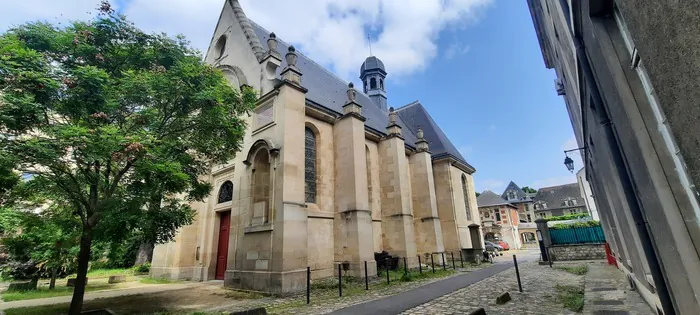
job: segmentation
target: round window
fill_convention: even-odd
[[[226,46],[226,36],[224,35],[222,35],[218,40],[215,46],[216,59],[218,59],[224,56],[224,54]]]

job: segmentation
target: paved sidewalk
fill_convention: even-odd
[[[171,284],[157,284],[123,289],[89,292],[85,294],[84,301],[88,301],[96,299],[126,296],[132,295],[145,294],[185,289],[205,285],[212,285],[212,282],[191,282],[193,283]],[[24,300],[0,303],[0,312],[7,309],[15,308],[52,305],[66,303],[71,303],[72,295],[63,296],[39,299]],[[220,281],[214,284],[220,286]]]
[[[589,270],[585,277],[585,281],[584,314],[609,314],[650,315],[655,314],[652,309],[641,297],[638,292],[629,290],[629,285],[624,274],[616,268],[603,263],[597,262],[589,265]]]
[[[512,264],[508,263],[499,263],[487,268],[433,283],[393,296],[353,306],[330,313],[337,315],[366,314],[397,314],[403,311],[430,301],[444,295],[455,291],[506,270],[512,268]]]

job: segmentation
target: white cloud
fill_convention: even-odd
[[[464,44],[462,44],[458,42],[452,42],[447,48],[444,53],[444,58],[448,60],[449,60],[455,57],[458,57],[467,53],[470,49],[470,47]]]
[[[461,28],[475,21],[479,13],[493,0],[367,0],[359,1],[313,0],[296,1],[282,0],[239,0],[248,17],[277,34],[281,39],[299,46],[300,50],[319,63],[329,66],[340,76],[347,79],[356,79],[361,62],[368,56],[367,31],[372,34],[372,53],[383,60],[390,75],[398,77],[422,70],[438,55],[437,40],[441,31],[452,28]],[[164,32],[170,35],[183,34],[190,40],[195,48],[206,51],[225,0],[131,0],[125,2],[122,12],[139,27],[150,32]],[[0,30],[32,20],[65,21],[72,19],[87,19],[101,0],[27,0],[13,1],[4,0],[0,12]],[[450,55],[465,52],[468,46],[463,43],[453,48],[448,47],[445,53]]]
[[[372,0],[355,1],[315,0],[294,1],[281,0],[239,0],[247,16],[284,40],[298,46],[302,52],[321,64],[328,65],[340,76],[347,79],[354,79],[359,75],[358,70],[361,63],[369,54],[367,42],[367,30],[372,34],[372,53],[383,60],[390,75],[397,76],[406,75],[425,68],[438,53],[437,39],[440,32],[446,28],[462,26],[475,20],[478,12],[493,0]],[[169,33],[182,33],[190,39],[195,47],[206,50],[223,4],[222,0],[132,0],[125,12],[139,27],[155,31],[165,31]]]
[[[505,188],[506,186],[506,182],[502,180],[492,179],[487,179],[485,180],[476,180],[475,187],[476,185],[476,190],[481,193],[482,192],[486,190],[490,190],[496,193],[496,194],[500,194]]]
[[[89,19],[95,14],[95,10],[98,6],[101,0],[72,0],[68,1],[46,0],[3,0],[0,6],[0,31],[32,21],[40,20],[52,23],[64,23],[68,21],[80,19],[82,20]]]

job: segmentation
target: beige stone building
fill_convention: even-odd
[[[348,275],[362,276],[366,261],[370,277],[376,275],[375,252],[386,251],[395,256],[407,257],[409,266],[417,266],[417,255],[446,252],[480,252],[482,242],[478,228],[480,224],[472,175],[476,171],[464,159],[418,101],[396,109],[387,109],[389,101],[384,85],[388,73],[379,59],[371,55],[361,66],[359,75],[364,85],[359,90],[326,70],[247,18],[237,0],[226,0],[205,60],[223,71],[234,87],[251,86],[260,93],[257,106],[248,118],[243,149],[234,160],[213,169],[208,179],[215,189],[207,200],[192,205],[197,212],[195,223],[181,229],[173,242],[155,247],[151,272],[153,276],[197,280],[223,279],[226,286],[278,293],[297,291],[305,287],[307,265],[314,278],[332,276],[340,265]]]
[[[482,227],[485,239],[491,241],[500,240],[505,241],[513,249],[521,249],[521,237],[518,230],[519,224],[519,217],[518,208],[490,190],[486,190],[477,198],[478,208],[480,214],[480,218],[482,222]]]

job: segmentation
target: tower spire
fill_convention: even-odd
[[[367,36],[368,40],[368,44],[369,48],[370,56],[372,56],[371,39],[370,34],[368,32]]]

